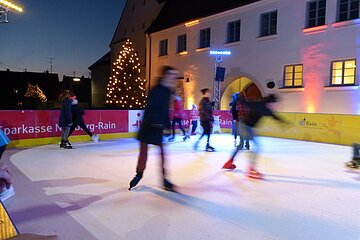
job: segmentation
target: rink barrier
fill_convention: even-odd
[[[276,121],[270,117],[263,119],[258,129],[259,134],[265,136],[284,138],[308,141],[349,145],[360,140],[360,116],[356,115],[326,114],[290,113],[279,113],[279,115],[288,121],[292,125],[284,127]],[[60,141],[61,129],[58,125],[59,111],[57,110],[44,111],[38,110],[28,110],[24,111],[18,110],[2,110],[0,113],[0,126],[12,141],[8,147],[24,147],[51,144],[56,144]],[[99,135],[101,140],[105,140],[121,138],[131,138],[135,137],[141,124],[143,111],[139,110],[85,110],[84,121],[92,132]],[[222,132],[230,132],[232,119],[230,111],[214,111],[215,124],[219,125]],[[70,142],[91,141],[90,137],[85,134],[81,129],[77,129],[70,138]],[[185,111],[186,115],[182,123],[183,128],[188,128],[190,123],[189,116],[189,111]]]

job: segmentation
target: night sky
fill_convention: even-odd
[[[4,24],[0,24],[0,70],[4,70],[8,68],[15,71],[23,71],[14,67],[20,67],[29,71],[42,72],[46,70],[50,70],[50,57],[55,58],[53,61],[53,72],[58,73],[61,80],[63,74],[72,75],[75,70],[77,76],[83,75],[87,77],[89,73],[88,67],[110,50],[109,45],[114,33],[122,12],[126,0],[62,0],[58,1],[54,0],[13,0],[13,2],[23,7],[24,11],[22,14],[11,12],[8,16],[9,23]],[[11,67],[5,65],[15,66]]]

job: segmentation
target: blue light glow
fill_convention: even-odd
[[[210,55],[231,55],[231,51],[221,50],[212,50],[211,52],[210,50]]]

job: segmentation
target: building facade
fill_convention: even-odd
[[[153,73],[148,79],[154,78],[157,70],[163,65],[171,65],[177,67],[181,72],[184,78],[185,105],[189,108],[194,103],[198,103],[201,97],[200,89],[207,87],[212,89],[214,81],[216,58],[209,53],[213,50],[224,50],[231,51],[231,55],[223,56],[220,65],[226,69],[224,82],[221,83],[220,91],[221,109],[227,109],[232,93],[239,91],[249,91],[249,94],[259,94],[264,96],[270,93],[277,93],[282,101],[276,106],[278,111],[285,112],[357,114],[360,110],[357,65],[359,52],[360,36],[359,0],[263,0],[259,1],[236,1],[242,3],[237,7],[199,17],[195,15],[169,26],[153,26],[153,30],[149,34],[151,41],[150,53],[152,57],[148,72]]]

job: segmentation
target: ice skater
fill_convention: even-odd
[[[236,123],[238,116],[238,112],[236,108],[237,98],[238,100],[239,93],[237,92],[232,95],[232,101],[229,103],[230,109],[231,114],[233,119],[232,124],[232,134],[234,137],[234,145],[236,148],[237,144],[237,127]]]
[[[201,139],[206,135],[207,135],[207,141],[206,148],[205,150],[209,152],[214,152],[215,151],[214,147],[210,146],[210,139],[211,133],[212,123],[214,120],[213,113],[212,115],[213,107],[214,103],[210,101],[211,90],[207,88],[205,88],[201,90],[201,92],[203,96],[199,104],[200,122],[201,125],[203,129],[203,132],[199,139],[195,142],[194,149],[196,150],[198,149],[198,145]]]
[[[75,95],[69,92],[67,92],[62,96],[61,97],[61,103],[62,105],[59,118],[59,125],[62,129],[61,137],[60,148],[68,149],[72,149],[72,146],[68,139],[70,131],[70,127],[73,125],[72,114],[72,110],[71,112],[72,106],[72,99],[74,99]]]
[[[246,105],[247,99],[244,92],[240,92],[236,100],[236,110],[237,112],[235,121],[235,127],[237,131],[236,131],[234,136],[239,135],[240,137],[240,142],[238,146],[239,149],[243,149],[245,143],[245,148],[250,151],[250,145],[248,137],[246,133],[245,125],[243,122],[245,119],[246,114],[248,109]],[[235,143],[236,141],[236,136],[235,138]]]
[[[249,163],[248,177],[261,179],[264,175],[257,171],[257,159],[260,148],[257,138],[256,132],[254,129],[261,118],[265,116],[270,116],[282,123],[289,124],[288,122],[284,120],[277,116],[269,108],[267,104],[277,102],[277,97],[272,94],[259,101],[243,101],[244,106],[248,108],[245,116],[243,122],[245,124],[244,133],[249,140],[252,140],[254,146]],[[237,154],[242,148],[239,144],[234,151],[230,159],[224,164],[223,169],[233,170],[237,166],[233,163]]]
[[[171,137],[168,139],[170,142],[175,140],[175,124],[177,123],[184,136],[183,139],[185,141],[191,137],[186,133],[181,124],[182,120],[183,119],[185,115],[182,98],[177,94],[175,92],[173,95],[173,110],[172,129],[172,137]]]
[[[72,100],[72,106],[71,110],[72,114],[72,119],[73,123],[70,128],[69,136],[73,133],[78,126],[85,131],[87,135],[89,135],[91,139],[95,142],[98,142],[99,137],[98,134],[94,134],[89,130],[84,122],[83,117],[83,116],[85,113],[83,109],[79,106],[77,99],[75,95],[74,98]]]
[[[164,189],[170,191],[175,191],[175,187],[167,178],[165,166],[165,155],[163,143],[163,132],[166,127],[169,127],[169,108],[172,90],[177,86],[178,72],[175,68],[168,66],[164,66],[161,71],[161,76],[158,81],[158,84],[151,89],[149,95],[144,113],[144,115],[137,138],[140,142],[140,149],[136,171],[136,175],[130,182],[129,190],[137,185],[143,176],[148,156],[148,144],[159,145],[160,151],[163,186]]]
[[[353,143],[353,155],[352,160],[346,163],[346,165],[347,167],[356,169],[360,167],[360,143]]]
[[[15,193],[12,183],[12,174],[8,166],[0,162],[0,200],[3,202],[12,197]],[[4,130],[0,129],[0,160],[7,146],[10,142],[10,140],[7,136],[3,131]]]
[[[192,104],[192,109],[190,111],[190,121],[191,125],[190,125],[188,133],[192,135],[196,135],[196,131],[198,124],[199,116],[199,112],[196,104]]]

